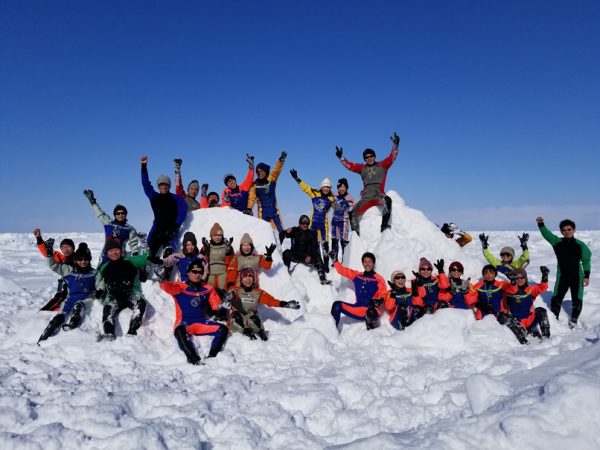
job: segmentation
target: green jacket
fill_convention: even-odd
[[[529,253],[528,249],[523,250],[522,255],[518,259],[514,260],[509,264],[503,264],[503,262],[492,255],[488,248],[482,250],[484,255],[484,256],[488,262],[495,267],[502,265],[504,265],[513,269],[518,269],[525,268],[529,263]]]

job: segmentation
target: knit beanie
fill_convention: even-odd
[[[81,242],[83,243],[80,243],[77,249],[74,254],[75,259],[83,259],[87,261],[91,261],[92,258],[91,253],[89,249],[87,244],[85,242]]]
[[[399,275],[404,276],[405,276],[404,272],[397,270],[395,271],[393,271],[390,277],[390,281],[393,283],[394,283],[395,277]]]
[[[421,257],[419,263],[419,269],[426,268],[434,269],[433,268],[433,266],[431,262],[427,259],[425,257]]]
[[[188,265],[186,271],[186,273],[188,273],[192,270],[201,270],[203,274],[204,272],[204,263],[203,259],[195,258]]]
[[[266,164],[263,161],[256,166],[256,173],[258,173],[258,170],[263,170],[268,175],[270,172],[270,166]]]
[[[125,206],[121,205],[122,204],[118,204],[114,207],[113,212],[113,216],[116,215],[117,212],[121,211],[125,213],[127,216],[128,212]]]
[[[330,179],[327,177],[323,179],[320,185],[320,188],[327,187],[331,188],[332,186]]]
[[[60,246],[58,247],[62,247],[63,245],[67,245],[75,249],[75,245],[73,240],[68,238],[65,238],[60,242]]]
[[[528,282],[528,277],[527,273],[525,269],[515,269],[512,273],[516,276],[520,276],[518,275],[524,276],[526,282]]]
[[[505,253],[509,253],[514,260],[515,253],[514,249],[511,247],[506,246],[506,247],[501,248],[500,253],[500,254]]]
[[[344,185],[348,190],[348,182],[346,178],[340,178],[337,182],[337,188],[338,188],[342,185]]]
[[[210,236],[223,235],[224,233],[224,232],[221,226],[217,223],[215,223],[210,230],[209,235]]]
[[[253,245],[253,241],[251,237],[248,233],[244,233],[241,238],[240,241],[240,246],[243,244],[247,243]]]
[[[118,249],[122,250],[122,243],[114,239],[110,239],[108,240],[107,240],[104,248],[106,252],[107,252],[112,249]]]
[[[464,272],[464,268],[462,264],[461,263],[457,261],[453,261],[449,266],[449,270],[451,270],[453,268],[457,268],[462,272]]]
[[[159,186],[162,184],[167,184],[170,188],[171,184],[171,178],[165,175],[160,175],[157,179],[157,186]]]
[[[194,233],[189,231],[186,231],[184,235],[182,241],[182,247],[185,248],[187,242],[192,242],[196,247],[197,243],[197,239]]]
[[[244,268],[240,271],[240,279],[244,278],[246,276],[253,276],[251,277],[255,278],[255,273],[253,269],[248,267]]]

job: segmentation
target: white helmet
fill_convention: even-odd
[[[332,186],[332,184],[329,178],[327,177],[325,178],[324,178],[320,185],[320,188],[327,187],[331,188]]]

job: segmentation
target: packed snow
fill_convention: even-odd
[[[56,278],[38,252],[32,234],[0,233],[0,448],[5,449],[114,449],[275,448],[298,449],[339,448],[366,449],[407,448],[464,449],[565,448],[600,449],[600,437],[595,428],[600,421],[600,279],[595,268],[600,249],[600,231],[578,231],[575,236],[587,243],[593,252],[592,274],[578,328],[570,330],[567,325],[570,300],[565,301],[559,322],[550,314],[552,338],[521,346],[510,331],[489,317],[477,322],[471,312],[447,309],[421,319],[402,332],[392,328],[384,316],[381,327],[367,332],[364,323],[342,318],[339,334],[329,313],[333,300],[355,301],[350,284],[331,271],[332,286],[321,286],[316,272],[299,264],[290,275],[281,260],[281,247],[275,252],[273,269],[260,275],[261,287],[279,299],[301,301],[300,311],[261,307],[260,314],[270,335],[268,342],[252,341],[240,334],[232,334],[224,350],[216,358],[206,359],[211,337],[193,338],[204,363],[200,366],[188,365],[173,336],[174,308],[172,299],[151,280],[142,285],[149,304],[139,336],[124,336],[130,312],[121,312],[116,341],[97,341],[102,308],[96,303],[78,330],[60,332],[37,347],[37,339],[54,313],[37,311],[56,291]],[[346,250],[344,264],[360,270],[360,256],[367,250],[377,254],[376,271],[388,279],[394,269],[409,274],[418,267],[419,257],[462,261],[467,277],[477,280],[485,263],[477,237],[463,249],[447,238],[420,211],[408,207],[394,191],[389,193],[393,200],[392,229],[379,233],[380,213],[375,207],[366,213],[361,224],[362,238],[355,236]],[[242,233],[249,232],[259,252],[277,239],[269,223],[223,208],[191,212],[183,228],[194,231],[200,240],[217,221],[237,248]],[[540,280],[539,265],[548,265],[552,288],[557,267],[552,247],[540,237],[532,217],[529,277],[534,283]],[[489,232],[492,254],[507,244],[519,253],[518,232]],[[103,243],[103,234],[67,233],[43,236],[87,241],[96,260]],[[551,291],[537,299],[540,305],[549,304]]]

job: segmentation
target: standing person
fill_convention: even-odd
[[[254,283],[258,288],[258,275],[259,267],[267,271],[271,269],[273,261],[272,255],[276,248],[274,243],[266,247],[266,252],[263,256],[256,253],[252,239],[248,233],[244,233],[241,238],[240,242],[239,253],[232,258],[227,268],[227,288],[229,289],[234,286],[239,288],[240,282],[240,274],[243,269],[250,269],[254,271],[255,275],[254,279]]]
[[[493,265],[497,270],[504,274],[507,274],[517,268],[526,268],[529,263],[529,253],[527,244],[529,237],[528,232],[518,237],[522,251],[521,255],[518,259],[514,260],[515,252],[513,248],[508,246],[502,247],[500,251],[500,256],[501,260],[499,260],[492,255],[488,248],[489,244],[489,236],[486,236],[483,232],[479,236],[482,246],[484,256],[489,264]]]
[[[66,238],[61,241],[60,246],[60,251],[53,251],[52,256],[55,262],[72,266],[74,265],[74,257],[75,247],[74,242],[70,239]],[[57,290],[54,296],[45,305],[41,307],[40,311],[55,311],[59,310],[60,306],[67,296],[67,286],[63,277],[60,277],[58,281]],[[43,239],[39,228],[35,228],[32,233],[36,239],[36,244],[42,256],[48,257],[47,248],[53,248],[55,240],[52,237],[45,241]]]
[[[222,227],[216,222],[211,228],[209,233],[210,241],[205,238],[202,239],[203,246],[200,252],[204,255],[208,262],[208,281],[217,291],[220,295],[226,289],[227,269],[234,253],[232,247],[233,237],[225,241]]]
[[[241,185],[237,185],[237,180],[233,174],[229,173],[224,176],[224,180],[225,188],[222,193],[223,202],[222,206],[228,206],[244,213],[248,213],[248,199],[253,180],[254,168],[254,156],[247,154],[246,156],[246,160],[248,164],[248,171],[246,176]]]
[[[421,290],[421,295],[424,295],[423,288],[414,284],[410,290],[406,285],[406,277],[403,272],[397,270],[392,273],[388,284],[390,288],[385,299],[385,307],[388,312],[390,319],[390,323],[396,330],[402,330],[413,323],[421,314],[419,314],[420,306],[413,304],[413,298],[419,296],[419,290]]]
[[[553,295],[551,301],[551,310],[558,319],[566,292],[570,289],[572,300],[572,310],[569,325],[572,329],[577,323],[578,318],[582,310],[584,288],[589,285],[591,266],[591,250],[586,244],[574,237],[576,229],[575,223],[568,219],[562,220],[559,225],[562,238],[555,235],[545,226],[543,217],[536,217],[537,224],[544,239],[552,245],[557,259],[557,272]]]
[[[141,325],[146,307],[146,302],[143,297],[138,274],[138,270],[146,265],[147,259],[147,254],[123,257],[121,244],[116,241],[108,241],[105,246],[108,257],[108,261],[99,268],[96,287],[100,292],[98,295],[104,306],[102,319],[103,323],[104,338],[115,339],[115,319],[123,309],[128,308],[133,310],[127,335],[136,335],[138,330]]]
[[[225,325],[209,320],[207,314],[208,310],[216,310],[226,306],[221,304],[221,300],[213,287],[209,284],[204,283],[202,279],[204,272],[204,263],[199,260],[192,260],[186,270],[188,278],[186,282],[177,282],[163,281],[160,285],[161,289],[172,296],[175,303],[176,315],[174,329],[174,334],[180,348],[184,353],[189,363],[195,365],[200,364],[200,358],[195,348],[189,339],[189,335],[209,335],[214,336],[208,357],[214,357],[221,351],[228,337],[228,329]]]
[[[294,180],[298,183],[301,190],[311,198],[313,211],[312,210],[311,224],[310,229],[316,233],[319,244],[321,248],[323,257],[325,270],[328,271],[329,263],[329,232],[328,213],[334,202],[334,198],[331,192],[331,182],[328,177],[322,181],[319,190],[309,186],[299,178],[296,170],[292,169],[290,173]]]
[[[47,339],[55,333],[62,324],[62,330],[70,330],[78,327],[85,312],[86,304],[90,304],[93,300],[95,289],[95,279],[96,271],[91,267],[90,263],[92,258],[91,253],[86,243],[80,243],[78,249],[74,252],[73,265],[57,262],[53,256],[54,252],[52,246],[53,242],[47,242],[46,247],[46,256],[50,269],[60,275],[65,282],[67,293],[66,298],[59,312],[49,323],[40,337],[38,343]]]
[[[200,209],[200,203],[196,199],[200,189],[199,181],[195,179],[188,184],[187,193],[184,191],[182,179],[181,172],[182,159],[174,159],[174,168],[176,188],[176,194],[184,199],[189,211]]]
[[[88,200],[97,217],[103,225],[105,234],[105,243],[109,240],[115,240],[122,244],[122,252],[126,255],[126,245],[129,244],[130,254],[137,254],[139,250],[139,244],[137,232],[134,227],[127,223],[127,210],[125,206],[118,204],[114,207],[113,211],[114,219],[104,212],[98,204],[95,198],[92,190],[83,190],[84,195]],[[103,249],[101,255],[101,264],[108,260],[105,249]]]
[[[416,276],[411,282],[412,285],[416,284],[423,287],[422,296],[421,294],[413,299],[414,304],[419,306],[418,315],[429,314],[433,314],[437,308],[440,296],[451,286],[444,272],[444,259],[437,259],[435,266],[438,271],[438,276],[432,275],[433,266],[430,261],[423,257],[420,258],[418,272],[412,272]]]
[[[441,293],[439,297],[438,309],[449,307],[451,308],[464,309],[473,309],[477,301],[477,293],[470,282],[470,278],[464,279],[461,278],[464,272],[464,268],[461,262],[455,261],[449,265],[449,272],[450,276],[449,281],[450,285],[448,289]],[[439,276],[441,277],[445,277],[445,273]]]
[[[144,191],[150,202],[154,215],[154,219],[152,227],[148,235],[148,244],[151,257],[156,256],[161,247],[165,248],[170,247],[172,252],[177,246],[177,238],[179,229],[187,214],[188,208],[186,203],[183,198],[170,192],[171,182],[170,177],[163,175],[159,176],[157,180],[157,185],[160,192],[155,191],[150,182],[147,167],[148,157],[143,155],[140,159],[141,165],[141,174],[142,184]]]
[[[444,223],[441,230],[447,238],[452,239],[456,239],[457,244],[461,247],[463,247],[472,241],[472,236],[468,233],[460,229],[456,224],[452,223]]]
[[[350,225],[350,221],[349,214],[354,205],[355,201],[354,197],[348,193],[348,182],[346,178],[340,178],[337,183],[337,191],[334,195],[334,200],[331,226],[332,230],[332,249],[335,255],[334,259],[338,259],[339,246],[341,243],[342,253],[342,260],[343,258],[344,250],[349,241]]]
[[[336,301],[332,304],[331,313],[334,319],[337,329],[342,314],[356,320],[361,320],[365,321],[367,329],[372,329],[377,327],[379,318],[382,312],[382,304],[387,295],[386,283],[382,276],[378,274],[374,271],[376,260],[374,253],[367,252],[362,255],[361,260],[364,270],[361,272],[345,267],[336,260],[334,262],[334,267],[339,274],[353,282],[355,290],[356,300],[354,304],[340,301]]]
[[[258,206],[258,217],[270,223],[280,234],[284,229],[277,205],[276,190],[277,181],[282,169],[288,152],[283,151],[271,172],[269,165],[262,162],[256,166],[256,170],[257,178],[253,183],[249,192],[248,208],[251,212],[256,202]]]
[[[356,204],[350,213],[350,221],[352,230],[360,234],[359,223],[360,225],[360,219],[366,210],[373,206],[383,205],[381,231],[390,228],[389,223],[391,213],[392,203],[391,198],[385,194],[385,184],[387,173],[389,169],[397,157],[400,138],[395,132],[391,138],[393,145],[391,152],[383,161],[375,162],[376,155],[374,150],[368,148],[363,151],[363,158],[366,164],[361,164],[348,161],[343,155],[343,149],[340,147],[336,147],[336,155],[343,165],[350,171],[360,174],[363,182],[363,188],[360,199]]]

